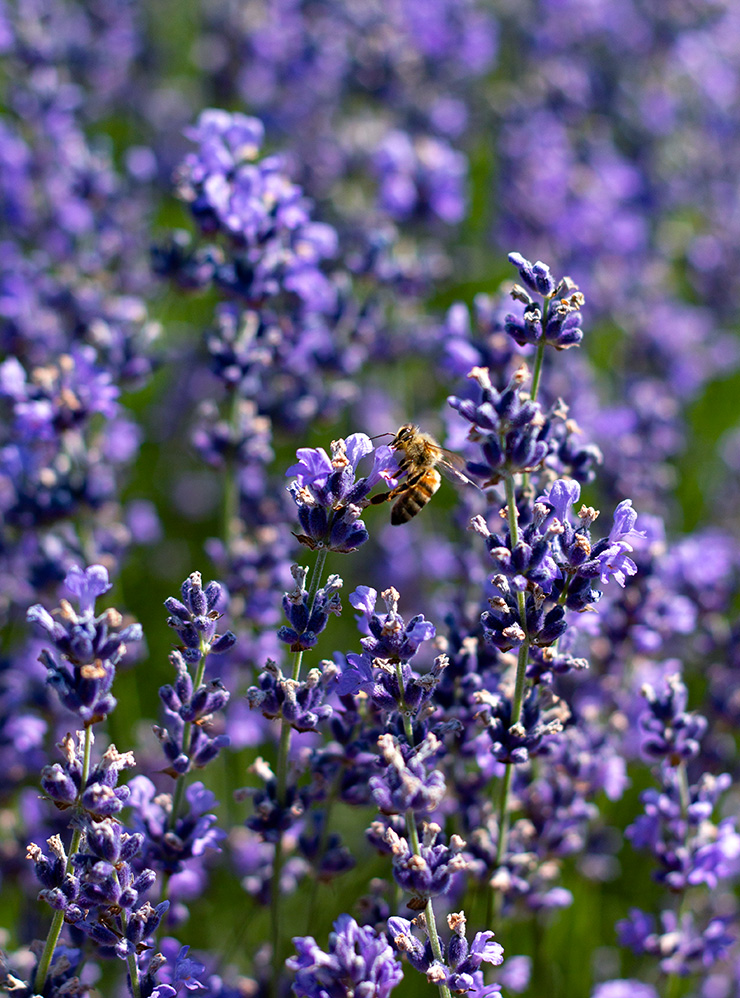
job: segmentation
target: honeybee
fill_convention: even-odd
[[[407,522],[419,513],[441,486],[441,478],[438,467],[451,476],[469,484],[475,484],[459,470],[464,464],[463,459],[441,447],[431,435],[420,431],[418,427],[411,423],[402,425],[395,434],[390,445],[392,449],[402,453],[399,463],[399,470],[406,473],[405,479],[391,491],[372,497],[369,502],[374,505],[395,500],[391,512],[391,525],[399,525]]]

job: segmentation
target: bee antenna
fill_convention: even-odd
[[[388,436],[392,436],[394,435],[391,431],[386,431],[386,432],[372,436],[369,439],[373,440]]]

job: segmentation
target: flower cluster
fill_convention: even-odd
[[[295,294],[311,309],[327,312],[335,302],[335,292],[321,268],[322,262],[336,254],[337,235],[329,225],[311,221],[310,205],[299,186],[290,181],[281,158],[276,156],[259,158],[264,132],[262,124],[258,119],[217,109],[202,111],[196,125],[188,130],[187,135],[197,146],[197,151],[187,154],[179,170],[178,193],[189,205],[198,224],[205,233],[225,232],[235,246],[234,258],[219,261],[217,252],[211,253],[209,278],[256,304],[285,292]]]
[[[87,725],[102,720],[117,705],[111,689],[117,666],[127,650],[126,642],[142,640],[141,626],[135,623],[124,627],[122,615],[112,608],[96,617],[94,613],[95,599],[111,589],[106,568],[97,565],[83,571],[75,566],[68,573],[65,582],[67,588],[79,601],[79,613],[64,599],[54,616],[38,603],[28,610],[27,619],[43,629],[61,657],[57,658],[47,650],[42,651],[41,660],[48,670],[48,682],[56,689],[63,705]]]
[[[298,955],[290,958],[285,964],[297,974],[293,989],[298,998],[319,998],[324,994],[348,995],[358,993],[358,987],[377,998],[388,998],[392,990],[403,979],[403,971],[388,941],[370,927],[358,925],[351,916],[344,914],[337,919],[329,940],[328,953],[323,952],[311,936],[293,939]]]
[[[156,931],[170,903],[165,900],[155,907],[142,899],[154,882],[156,874],[148,868],[136,874],[131,863],[141,848],[143,836],[127,834],[113,819],[106,818],[86,827],[80,850],[68,858],[58,835],[48,839],[46,852],[33,843],[28,846],[28,857],[34,864],[36,874],[43,886],[40,896],[54,910],[62,913],[66,923],[74,926],[98,948],[102,955],[114,955],[122,959],[134,954]],[[69,871],[70,859],[74,872]]]
[[[499,984],[484,986],[481,968],[483,962],[498,966],[503,960],[503,950],[500,944],[493,941],[493,931],[477,932],[471,945],[466,938],[466,919],[463,912],[449,914],[447,921],[452,934],[447,945],[445,962],[435,960],[428,939],[424,944],[412,931],[419,923],[424,927],[423,917],[418,917],[412,922],[400,917],[388,919],[388,931],[394,948],[405,956],[414,968],[425,974],[430,984],[444,983],[454,994],[471,992],[492,998],[500,998]]]
[[[740,466],[731,381],[740,360],[732,304],[738,296],[738,18],[730,3],[608,6],[572,0],[532,8],[473,0],[197,1],[185,20],[128,0],[0,0],[0,201],[4,227],[0,241],[0,774],[3,953],[0,989],[24,998],[128,992],[134,998],[174,998],[183,994],[387,998],[397,990],[477,995],[553,993],[559,982],[590,998],[730,998],[737,992],[740,835],[736,818],[740,551],[732,502]],[[424,457],[389,444],[394,425],[424,430]],[[584,905],[607,885],[613,919],[583,922]],[[567,923],[572,945],[527,955],[535,935],[556,937]],[[220,583],[190,573],[175,597],[164,597],[203,553]],[[116,608],[99,609],[114,580]]]
[[[368,494],[381,481],[392,487],[397,484],[394,474],[398,470],[392,449],[386,446],[375,448],[367,434],[356,433],[344,440],[333,441],[331,459],[322,448],[297,450],[298,463],[290,467],[285,474],[296,477],[288,488],[298,508],[299,520],[304,533],[296,535],[299,541],[312,549],[320,548],[345,553],[355,550],[368,539],[368,532],[360,517]],[[370,453],[374,454],[372,468],[367,476],[356,479],[356,471],[360,461]]]

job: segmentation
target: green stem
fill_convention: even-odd
[[[318,549],[316,561],[310,583],[308,594],[308,617],[310,618],[314,605],[324,567],[328,553],[328,548],[324,547]],[[300,672],[302,660],[303,652],[299,651],[296,656],[292,678],[297,681],[300,677]]]
[[[521,717],[525,688],[526,668],[528,660],[529,644],[529,640],[527,637],[519,649],[518,656],[514,695],[512,710],[512,725],[517,724]]]
[[[138,973],[138,967],[135,952],[129,952],[126,957],[131,983],[133,998],[141,998],[141,991]],[[127,929],[128,919],[125,910],[121,910],[120,917],[124,935]],[[120,884],[117,871],[113,871],[116,882]]]
[[[518,521],[518,513],[516,503],[516,495],[513,475],[509,474],[504,478],[507,509],[508,524],[510,532],[512,548],[516,546],[519,540]]]
[[[173,797],[171,812],[169,818],[169,826],[170,830],[174,829],[181,806],[185,788],[185,773],[178,776]],[[201,655],[194,681],[193,691],[198,689],[203,682],[206,667],[207,651],[201,638]],[[182,749],[184,754],[188,755],[191,746],[193,722],[186,722],[183,730]]]
[[[511,725],[517,724],[521,717],[525,689],[526,671],[529,649],[529,637],[527,633],[526,610],[526,598],[524,592],[520,591],[517,594],[517,603],[521,627],[525,634],[525,639],[519,647],[511,719]],[[505,763],[505,768],[499,804],[499,832],[496,851],[496,866],[498,867],[504,854],[508,829],[508,800],[513,770],[513,763]],[[512,550],[517,545],[519,537],[515,487],[513,477],[509,474],[505,479],[507,510]]]
[[[543,332],[543,338],[537,348],[534,364],[532,381],[531,396],[532,401],[536,401],[540,382],[546,343],[544,337],[544,332],[547,321],[550,302],[550,297],[545,297],[543,302],[542,317],[541,323]]]
[[[280,882],[284,858],[282,836],[279,836],[276,842],[273,863],[271,901],[271,930],[273,973],[273,995],[278,996],[278,985],[281,967],[280,952],[280,905],[281,899]],[[287,801],[288,768],[292,728],[290,722],[282,719],[276,770],[276,793],[278,802],[283,808]],[[308,589],[308,618],[311,616],[328,552],[326,547],[318,548],[316,561]],[[299,681],[303,655],[301,650],[295,654],[292,676],[294,681]]]
[[[678,974],[673,973],[669,975],[666,981],[665,998],[677,998],[680,994],[680,989],[681,979]]]
[[[496,869],[500,865],[505,849],[509,826],[508,799],[514,767],[511,762],[506,762],[499,804],[498,827],[498,836],[495,859]],[[520,720],[524,694],[524,688],[529,647],[528,638],[519,648],[514,696],[512,710],[512,724],[516,724]],[[499,912],[500,905],[499,901],[500,895],[496,897],[496,911]]]
[[[64,920],[64,913],[58,910],[54,915],[34,979],[34,990],[40,994],[43,990]],[[80,807],[81,796],[85,789],[89,777],[92,736],[92,730],[91,725],[86,725],[83,752],[83,760],[80,789],[76,803],[76,809]],[[75,828],[70,845],[65,866],[65,874],[70,871],[73,857],[79,849],[83,831],[79,828]]]
[[[686,834],[686,840],[689,835],[688,822],[688,812],[690,804],[690,791],[686,763],[682,760],[677,768],[677,772],[681,810],[683,821],[684,819]]]
[[[433,954],[435,958],[440,964],[444,964],[442,949],[436,925],[436,921],[432,899],[428,898],[426,905],[425,912],[426,926]],[[405,815],[408,836],[414,855],[421,858],[422,856],[415,816],[413,810],[409,809]],[[438,987],[441,998],[451,998],[450,990],[445,983],[440,983]]]
[[[325,856],[331,830],[331,816],[338,797],[341,774],[339,773],[333,781],[326,801],[324,819],[317,851],[317,867]],[[308,932],[315,923],[317,912],[317,905],[319,893],[320,881],[317,875],[313,881],[312,890],[308,910],[308,917],[307,922]]]
[[[688,814],[690,803],[690,789],[686,764],[682,760],[677,767],[677,775],[681,812],[685,828],[684,844],[688,846],[689,835]],[[667,976],[666,987],[666,998],[678,998],[681,992],[681,977],[676,973],[672,973]],[[680,922],[686,909],[687,897],[685,890],[682,895],[676,918]]]
[[[436,921],[432,899],[428,898],[426,905],[425,912],[427,930],[433,954],[435,958],[440,964],[444,963],[442,950],[436,926]],[[399,707],[403,721],[404,729],[409,746],[413,747],[414,743],[413,732],[413,723],[405,706],[403,680],[401,667],[400,663],[395,663],[401,696]],[[405,815],[408,836],[414,855],[421,859],[422,855],[414,811],[409,809]],[[451,998],[451,994],[447,985],[442,983],[438,985],[441,998]]]
[[[239,503],[240,499],[238,465],[232,455],[226,463],[223,498],[223,538],[227,545],[236,539],[238,533],[239,511]],[[234,390],[232,395],[229,418],[230,426],[236,430],[238,424],[238,419],[241,400],[238,391]]]
[[[507,803],[513,768],[512,764],[507,762],[503,778],[499,803],[499,812],[498,816],[499,832],[495,859],[496,867],[500,865],[504,850],[504,843],[508,829],[508,822]]]

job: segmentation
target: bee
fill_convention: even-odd
[[[452,477],[470,484],[475,484],[459,470],[464,464],[463,459],[441,447],[431,435],[420,431],[418,427],[410,423],[402,425],[395,434],[390,445],[393,450],[399,451],[402,455],[398,463],[400,472],[406,472],[406,477],[401,483],[389,492],[372,497],[369,502],[374,505],[395,500],[391,512],[391,525],[399,525],[407,522],[419,513],[441,486],[441,478],[439,468]]]

